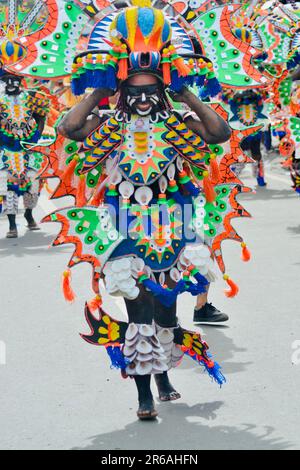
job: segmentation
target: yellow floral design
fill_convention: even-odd
[[[200,336],[196,334],[190,335],[192,334],[185,333],[184,336],[183,345],[189,349],[193,349],[198,355],[202,355],[203,346],[200,339]]]
[[[120,336],[119,329],[120,331],[120,326],[115,322],[111,321],[111,319],[106,315],[102,316],[102,320],[107,327],[105,327],[101,326],[98,331],[100,335],[98,342],[101,346],[102,345],[106,344],[112,341],[116,341]]]

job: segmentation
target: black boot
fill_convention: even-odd
[[[11,214],[6,217],[8,217],[9,225],[9,230],[6,236],[6,238],[11,239],[18,238],[18,234],[16,222],[16,215],[13,215]]]
[[[194,310],[194,316],[193,321],[196,323],[214,323],[225,322],[229,320],[229,317],[224,313],[220,311],[210,303],[206,303],[202,308]]]
[[[28,224],[27,226],[30,231],[36,231],[40,230],[40,229],[35,221],[33,217],[32,210],[33,209],[26,209],[24,214],[24,218],[25,218]]]

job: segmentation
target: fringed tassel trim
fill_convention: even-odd
[[[105,347],[108,355],[109,355],[111,362],[111,368],[123,370],[124,371],[130,363],[131,362],[127,359],[126,359],[121,350],[121,346],[117,344],[112,345],[106,345]]]
[[[243,242],[241,245],[242,249],[242,260],[245,262],[249,262],[251,259],[251,253],[246,244],[246,243]]]
[[[88,307],[91,312],[98,310],[101,306],[103,302],[100,294],[97,294],[92,300],[87,303]]]
[[[203,182],[203,188],[207,202],[211,203],[215,201],[216,197],[216,195],[213,184],[209,176],[209,175],[208,171],[204,171],[203,174],[204,177]]]
[[[228,298],[232,298],[236,296],[239,292],[239,288],[232,280],[228,275],[224,274],[223,278],[226,282],[229,287],[229,290],[225,290],[225,294]]]
[[[71,286],[71,272],[69,269],[65,271],[64,272],[62,276],[62,288],[65,300],[70,303],[74,302],[74,301],[76,297],[74,292]]]

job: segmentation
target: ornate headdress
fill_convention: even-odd
[[[215,75],[212,62],[208,59],[198,54],[190,53],[179,55],[176,44],[172,43],[172,36],[173,28],[171,22],[162,10],[152,8],[150,0],[132,0],[133,6],[125,9],[118,13],[112,21],[109,30],[111,50],[109,52],[91,49],[75,58],[73,69],[73,90],[76,95],[83,94],[87,88],[99,88],[103,87],[116,90],[118,80],[123,81],[133,74],[143,72],[155,74],[168,86],[175,91],[179,91],[185,84],[202,88],[206,96],[214,96],[220,92],[221,88]],[[187,36],[186,40],[191,41]]]

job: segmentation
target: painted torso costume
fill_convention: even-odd
[[[124,370],[129,375],[147,375],[153,373],[161,373],[178,364],[185,353],[200,363],[220,385],[224,380],[218,365],[209,358],[206,344],[198,333],[188,331],[178,326],[174,307],[178,295],[186,291],[195,296],[205,292],[207,285],[215,277],[214,258],[230,287],[228,295],[235,295],[237,288],[226,273],[220,244],[227,239],[239,241],[245,250],[243,241],[230,224],[233,217],[250,216],[236,200],[239,193],[248,191],[233,174],[224,172],[223,180],[213,170],[226,156],[219,145],[206,145],[201,138],[187,127],[184,115],[161,105],[161,110],[148,117],[134,115],[119,109],[104,118],[104,122],[86,138],[79,152],[75,149],[68,158],[66,171],[55,194],[63,195],[64,188],[78,185],[75,206],[60,210],[47,217],[45,221],[61,222],[62,229],[53,245],[72,243],[76,246],[68,267],[84,262],[91,263],[93,270],[92,285],[97,295],[86,307],[86,317],[92,333],[82,337],[92,344],[105,346],[114,366]],[[146,50],[151,58],[149,70],[157,74],[175,91],[179,91],[185,82],[202,88],[202,94],[207,96],[219,93],[220,89],[210,61],[194,54],[188,39],[182,42],[191,55],[188,67],[173,46],[166,47],[170,40],[170,27],[161,12],[147,7],[127,9],[117,17],[106,18],[95,27],[90,40],[94,52],[85,54],[86,60],[80,56],[75,62],[73,70],[73,91],[80,96],[87,87],[116,89],[118,79],[126,81],[128,68],[139,70],[145,41],[152,45]],[[140,296],[147,293],[146,302],[155,302],[157,312],[164,310],[165,314],[148,318],[141,303],[134,316],[129,308],[129,323],[119,322],[102,311],[98,285],[101,277],[105,277],[105,287],[110,294],[123,296],[127,302],[139,302]],[[95,40],[109,27],[113,33],[111,37],[115,47],[104,55],[95,51]],[[70,274],[67,270],[63,279],[66,298],[74,299],[69,284]],[[253,69],[249,83],[257,83],[262,76]],[[232,145],[238,147],[240,142],[235,135]],[[234,152],[233,161],[240,156],[239,150]],[[180,34],[185,38],[180,26],[174,23]],[[126,41],[118,42],[120,37],[127,37]],[[99,313],[96,317],[92,312],[99,309]],[[133,17],[138,20],[129,23]],[[216,152],[220,152],[220,161]]]
[[[45,157],[37,152],[32,152],[26,148],[37,143],[41,136],[38,127],[38,123],[34,116],[39,115],[43,120],[47,113],[47,107],[50,101],[35,98],[34,94],[30,94],[26,92],[22,92],[18,95],[14,96],[10,96],[3,94],[0,100],[0,119],[1,123],[0,136],[1,145],[0,160],[0,195],[5,196],[11,191],[18,195],[24,195],[25,193],[38,194],[38,183],[33,182],[36,176],[43,168],[45,164]]]

